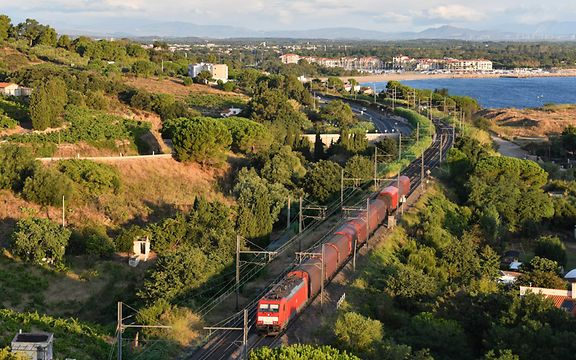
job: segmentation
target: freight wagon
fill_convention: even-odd
[[[258,303],[256,326],[259,332],[269,335],[276,335],[283,331],[291,320],[319,293],[323,283],[327,283],[347,261],[351,255],[355,246],[360,247],[366,242],[370,234],[376,230],[388,216],[398,208],[399,200],[402,196],[408,196],[410,192],[410,179],[406,176],[400,176],[397,186],[389,186],[381,190],[375,199],[369,200],[368,211],[359,211],[352,220],[347,221],[334,232],[323,245],[324,262],[320,258],[312,257],[307,259],[298,265],[268,292]],[[322,254],[322,244],[310,251],[314,253]]]

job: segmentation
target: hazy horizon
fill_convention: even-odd
[[[150,0],[53,0],[48,4],[41,0],[28,0],[24,2],[12,2],[0,0],[1,12],[11,17],[15,23],[31,17],[60,29],[72,29],[108,33],[124,31],[129,33],[135,27],[155,23],[180,21],[202,25],[226,25],[261,31],[305,30],[334,27],[346,27],[387,32],[419,31],[432,27],[447,25],[478,30],[486,30],[520,32],[522,28],[548,21],[560,22],[571,21],[576,18],[576,1],[562,0],[545,4],[535,0],[510,0],[506,2],[489,0],[474,4],[461,1],[443,0],[408,0],[400,3],[396,2],[371,0],[360,0],[353,3],[342,0],[244,0],[240,6],[236,0],[210,0],[161,2]]]

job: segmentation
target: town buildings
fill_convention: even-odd
[[[193,78],[197,77],[202,71],[206,71],[210,73],[212,78],[216,81],[220,80],[224,82],[228,82],[228,65],[224,64],[199,63],[189,65],[188,70],[189,76]]]
[[[366,72],[375,72],[383,69],[384,65],[381,59],[374,57],[347,57],[331,58],[308,56],[301,56],[296,54],[289,53],[280,56],[281,62],[285,64],[296,64],[301,60],[327,67],[332,68],[338,67],[348,71],[352,71],[354,70]]]
[[[455,59],[451,58],[435,59],[426,58],[418,59],[402,55],[393,57],[392,64],[393,69],[397,70],[412,71],[438,71],[461,72],[472,72],[493,71],[493,64],[490,60],[482,59]]]

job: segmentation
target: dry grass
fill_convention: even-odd
[[[194,84],[186,87],[181,80],[173,78],[169,79],[146,78],[136,77],[130,77],[126,76],[123,79],[126,84],[137,88],[146,90],[152,93],[157,93],[170,94],[180,98],[185,97],[191,93],[201,93],[221,95],[231,95],[231,93],[219,90],[206,85]]]
[[[486,110],[481,115],[490,120],[493,124],[492,129],[501,136],[516,137],[542,137],[559,134],[569,125],[576,126],[576,106],[572,105],[552,105],[539,109],[522,109],[524,110],[511,109]]]

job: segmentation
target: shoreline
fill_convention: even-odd
[[[411,72],[387,74],[368,75],[341,77],[339,78],[345,82],[349,79],[354,79],[360,83],[396,81],[422,80],[445,79],[460,79],[493,78],[534,78],[557,77],[576,77],[576,69],[567,69],[551,73],[507,74],[482,74],[474,73],[468,74],[464,73],[442,74],[424,74],[417,72]]]

